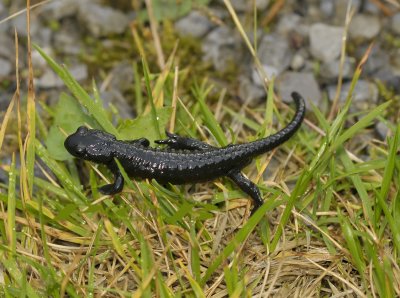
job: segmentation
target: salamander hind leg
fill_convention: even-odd
[[[179,135],[171,133],[167,131],[166,132],[168,138],[163,140],[156,140],[155,143],[160,144],[164,144],[171,148],[176,149],[198,150],[207,150],[216,149],[216,147],[214,147],[208,144],[193,138],[179,136]]]
[[[114,174],[115,178],[115,179],[114,183],[108,184],[103,186],[99,188],[99,190],[102,194],[109,195],[113,195],[118,193],[122,191],[124,184],[124,179],[121,173],[119,171]]]
[[[228,176],[240,189],[251,197],[253,201],[254,206],[251,212],[251,216],[264,202],[261,196],[261,194],[257,186],[252,181],[247,178],[238,170],[232,170],[228,175]]]

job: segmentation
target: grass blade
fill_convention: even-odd
[[[385,103],[384,103],[375,108],[364,117],[361,119],[356,123],[350,127],[341,135],[337,139],[334,144],[333,149],[334,150],[341,145],[347,140],[354,136],[357,132],[371,124],[371,122],[385,111],[392,102],[390,101]]]
[[[7,211],[7,221],[8,233],[9,247],[11,251],[11,255],[15,256],[16,252],[16,232],[15,221],[16,199],[16,195],[15,191],[16,183],[16,174],[15,159],[15,155],[13,152],[11,165],[9,175],[8,200]]]
[[[207,89],[203,86],[196,86],[192,91],[197,100],[200,105],[201,110],[203,117],[204,122],[216,139],[221,146],[229,145],[225,135],[220,126],[218,122],[215,118],[209,107],[205,102],[205,98],[211,89],[211,87]]]
[[[348,177],[352,182],[356,189],[362,203],[365,211],[365,217],[367,221],[368,222],[372,222],[374,217],[373,218],[372,205],[367,190],[359,175],[357,174],[353,174],[355,175],[348,176]],[[346,151],[342,150],[337,152],[346,170],[346,172],[354,172],[355,168],[355,166],[349,157]]]
[[[269,200],[263,204],[246,223],[236,234],[223,250],[212,262],[208,267],[201,281],[200,285],[203,287],[208,280],[215,271],[221,264],[234,250],[237,246],[241,245],[254,229],[263,217],[267,211],[268,211],[272,208],[274,200]]]
[[[146,90],[147,88],[147,94],[149,98],[149,100],[153,122],[154,127],[156,128],[156,132],[158,133],[158,139],[161,139],[162,134],[164,133],[160,131],[160,130],[156,108],[154,101],[153,95],[150,84],[150,79],[148,66],[145,61],[146,60],[142,59],[142,63],[145,80]]]

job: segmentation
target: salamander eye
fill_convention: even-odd
[[[77,146],[75,149],[76,154],[78,155],[82,155],[86,152],[86,148],[82,146]]]
[[[86,133],[88,130],[88,128],[84,126],[80,126],[77,130],[77,133],[82,135]]]

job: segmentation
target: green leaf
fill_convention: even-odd
[[[159,139],[159,133],[154,125],[153,116],[150,112],[148,114],[140,116],[132,120],[130,119],[122,121],[118,128],[120,134],[123,139],[130,140],[136,139],[144,137],[148,139],[152,142],[157,139]],[[156,109],[158,119],[159,127],[165,127],[167,124],[171,114],[172,108],[168,107],[165,107]]]
[[[54,122],[50,129],[45,143],[51,158],[58,160],[65,160],[73,158],[67,151],[64,146],[64,142],[66,137],[62,131],[66,132],[68,134],[75,132],[77,128],[85,123],[89,124],[92,127],[96,127],[96,122],[83,111],[79,103],[72,97],[64,93],[62,93],[55,110]]]

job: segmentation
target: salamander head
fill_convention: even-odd
[[[89,129],[84,126],[80,126],[75,133],[72,134],[67,137],[64,143],[65,147],[70,154],[76,157],[92,161],[99,163],[106,163],[110,162],[113,158],[113,144],[116,140],[115,136],[105,132],[98,130],[93,129]]]

